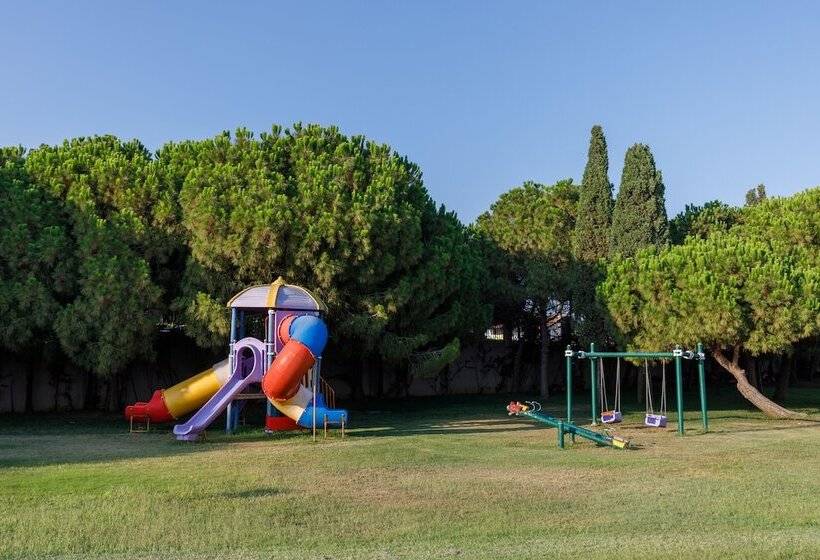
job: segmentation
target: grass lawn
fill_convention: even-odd
[[[812,413],[809,421],[770,421],[735,400],[715,404],[711,419],[712,433],[701,436],[696,413],[687,416],[687,438],[676,437],[674,421],[665,432],[641,428],[642,413],[629,414],[619,432],[633,438],[640,449],[624,451],[598,447],[581,440],[564,451],[557,449],[554,430],[504,415],[505,397],[440,398],[388,403],[378,410],[353,411],[353,427],[343,441],[337,436],[313,444],[306,433],[268,437],[254,427],[228,438],[215,428],[204,443],[176,443],[166,427],[146,434],[129,434],[121,418],[102,415],[7,416],[0,418],[0,558],[32,558],[247,559],[538,558],[820,558],[820,389],[794,389],[792,406]],[[544,407],[560,414],[560,398]],[[686,395],[693,408],[697,399]]]

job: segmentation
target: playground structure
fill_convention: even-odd
[[[526,416],[557,429],[557,435],[558,447],[563,449],[565,445],[565,434],[569,434],[573,437],[577,435],[600,445],[623,449],[629,448],[629,440],[616,435],[603,434],[562,420],[558,418],[542,413],[540,404],[534,401],[527,401],[523,403],[512,401],[507,407],[508,415]]]
[[[288,284],[280,277],[272,284],[249,287],[233,297],[228,303],[231,313],[230,341],[228,357],[202,372],[167,389],[157,389],[149,402],[139,402],[125,408],[125,415],[133,427],[135,421],[149,427],[151,422],[172,422],[194,411],[187,421],[175,425],[173,431],[178,440],[196,441],[220,414],[226,412],[226,433],[233,433],[238,426],[241,410],[248,400],[267,399],[265,432],[311,427],[315,439],[318,422],[326,429],[330,426],[340,426],[343,435],[348,416],[347,411],[335,408],[335,397],[331,388],[321,377],[321,356],[328,338],[328,331],[322,317],[326,310],[325,305],[305,288]],[[261,319],[264,341],[245,335],[250,319],[255,316]],[[261,390],[249,391],[260,384]]]
[[[703,432],[708,432],[708,416],[705,387],[705,356],[702,345],[698,342],[696,351],[684,350],[677,346],[672,352],[600,352],[595,350],[595,344],[591,342],[589,351],[574,351],[569,345],[565,351],[566,365],[566,401],[567,418],[566,422],[571,423],[573,416],[573,358],[590,360],[591,424],[596,425],[599,418],[598,409],[598,380],[604,380],[602,360],[606,358],[629,359],[641,359],[645,361],[645,366],[647,386],[648,406],[645,423],[655,427],[662,427],[666,425],[665,403],[665,365],[664,372],[662,407],[661,414],[657,414],[651,409],[651,389],[649,385],[648,360],[673,360],[675,365],[675,381],[677,434],[684,436],[683,393],[683,360],[695,360],[698,364],[698,376],[702,426]],[[619,422],[621,414],[619,398],[620,386],[619,377],[616,381],[616,396],[615,409],[603,411],[600,418],[603,423]],[[601,404],[605,404],[605,387],[601,385]]]
[[[677,418],[677,434],[684,436],[682,377],[684,359],[697,361],[702,424],[703,432],[708,432],[708,417],[705,388],[705,356],[702,345],[698,343],[696,351],[688,351],[677,347],[671,352],[597,352],[593,342],[589,351],[574,351],[569,345],[565,351],[566,365],[566,420],[541,413],[541,405],[534,401],[517,402],[512,400],[506,408],[510,416],[525,416],[557,429],[558,447],[564,448],[566,433],[572,437],[579,436],[600,445],[624,449],[629,447],[629,440],[620,436],[602,433],[573,424],[573,358],[590,360],[591,423],[594,427],[599,421],[605,424],[619,423],[622,419],[620,407],[620,359],[644,360],[647,406],[644,424],[651,427],[667,427],[666,406],[666,362],[662,362],[662,380],[660,413],[656,413],[653,407],[649,360],[674,360],[675,366]],[[613,409],[608,409],[606,397],[605,376],[603,362],[605,358],[617,358],[615,401]],[[605,409],[599,415],[598,408],[599,400]]]

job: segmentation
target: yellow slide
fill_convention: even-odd
[[[175,420],[201,407],[225,384],[230,376],[229,365],[229,360],[225,359],[215,364],[210,368],[165,390],[157,389],[149,402],[138,402],[125,408],[125,416],[127,420],[133,418],[140,419],[148,418],[153,422],[166,422]]]

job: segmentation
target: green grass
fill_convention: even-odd
[[[696,413],[687,414],[687,438],[676,437],[673,422],[665,432],[641,428],[641,414],[632,414],[618,431],[634,439],[640,449],[623,452],[580,441],[563,452],[555,447],[555,431],[504,415],[505,397],[441,398],[386,404],[379,410],[355,412],[349,436],[312,443],[306,433],[267,437],[255,428],[227,438],[214,429],[205,443],[176,443],[166,428],[146,434],[129,434],[120,418],[102,415],[0,417],[0,558],[30,558],[251,559],[536,558],[819,558],[820,550],[820,390],[796,390],[793,404],[811,413],[810,421],[769,421],[735,401],[715,402],[711,434],[700,435]],[[559,399],[546,409],[560,410]]]

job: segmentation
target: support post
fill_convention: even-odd
[[[598,415],[597,406],[597,389],[596,366],[596,358],[590,358],[590,376],[591,398],[591,414],[592,418],[591,425],[597,425],[597,419]],[[595,352],[595,344],[590,342],[590,352]]]
[[[674,352],[676,385],[676,394],[677,414],[678,428],[677,426],[678,435],[683,436],[684,434],[683,399],[682,390],[682,351],[680,347],[676,347]]]
[[[269,309],[267,313],[267,322],[265,348],[266,348],[265,365],[265,370],[266,372],[274,360],[275,352],[275,342],[276,338],[275,327],[275,312],[273,309]],[[266,416],[274,416],[277,412],[270,401],[266,399]]]
[[[235,360],[234,351],[237,338],[238,316],[238,309],[232,306],[231,311],[231,319],[229,345],[229,375],[233,375],[234,371]],[[232,423],[233,403],[229,403],[226,412],[226,434],[232,434]]]
[[[231,312],[230,337],[229,340],[229,360],[230,374],[233,375],[234,357],[234,349],[236,340],[237,332],[237,328],[238,310],[232,307]]]
[[[565,352],[566,368],[566,407],[567,409],[566,414],[567,422],[572,423],[573,393],[572,351],[569,345]]]
[[[697,346],[698,374],[702,425],[704,433],[708,431],[708,417],[705,382],[705,355],[703,351],[703,345],[699,342]]]
[[[563,449],[565,444],[564,437],[564,423],[562,420],[558,420],[557,429],[558,447]]]
[[[312,421],[313,441],[316,442],[316,423],[317,387],[320,377],[321,357],[318,357],[311,371],[312,373],[311,380],[312,378]]]

